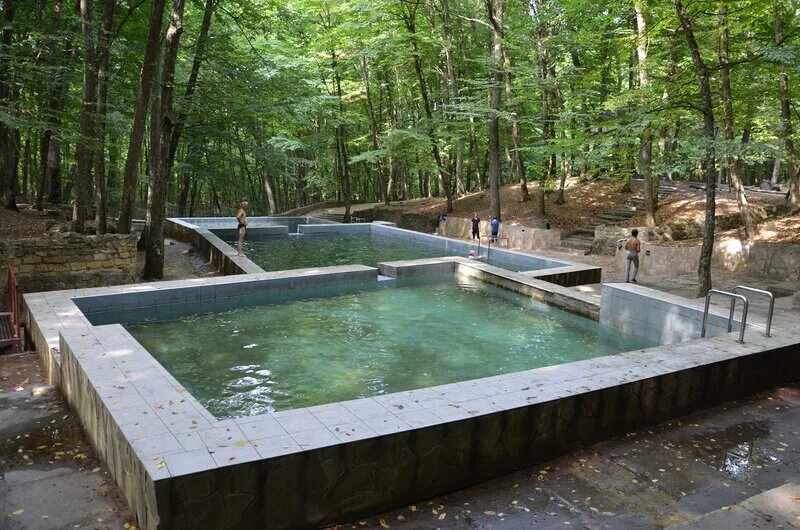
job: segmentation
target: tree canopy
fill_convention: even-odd
[[[426,196],[452,197],[517,181],[535,197],[563,188],[565,177],[629,179],[639,172],[650,187],[648,210],[655,216],[659,178],[710,180],[738,187],[767,180],[789,183],[792,204],[800,206],[796,124],[800,117],[797,100],[799,3],[795,0],[594,1],[582,0],[189,0],[79,0],[77,5],[57,0],[0,0],[0,188],[8,208],[23,200],[38,205],[75,201],[77,228],[93,217],[98,232],[122,211],[121,230],[128,230],[131,217],[145,217],[149,195],[167,215],[229,214],[244,197],[262,214],[274,213],[324,200],[387,201]],[[544,200],[534,206],[544,215]]]

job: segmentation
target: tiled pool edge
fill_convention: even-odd
[[[272,223],[296,223],[298,232],[302,234],[332,234],[336,233],[368,235],[376,235],[441,249],[466,258],[470,250],[480,251],[480,247],[474,243],[457,239],[398,228],[394,224],[380,221],[369,223],[341,224],[309,217],[287,218],[272,217],[268,218],[252,218],[254,227],[250,229],[284,235],[288,234],[288,226],[276,225]],[[261,273],[265,271],[247,258],[238,257],[236,251],[211,231],[231,230],[230,226],[234,221],[230,218],[168,218],[165,227],[165,235],[180,241],[191,243],[223,274]],[[526,275],[567,287],[601,282],[601,268],[592,266],[547,258],[527,252],[495,247],[492,251],[510,262],[529,268]]]
[[[682,403],[691,408],[700,392],[713,394],[697,400],[700,407],[717,392],[718,382],[733,381],[746,393],[749,384],[766,385],[778,377],[796,378],[799,367],[782,359],[789,353],[797,353],[798,333],[790,334],[784,320],[776,319],[776,337],[767,340],[750,330],[746,345],[737,345],[728,336],[635,352],[493,378],[479,395],[497,392],[465,402],[457,400],[455,391],[464,392],[462,382],[445,391],[455,406],[421,407],[423,411],[436,410],[418,427],[395,434],[381,434],[376,431],[367,439],[327,445],[279,456],[169,477],[171,453],[168,444],[163,444],[165,466],[159,468],[160,461],[132,463],[126,481],[145,473],[144,482],[137,480],[134,486],[147,488],[136,494],[165,508],[160,528],[185,528],[213,525],[216,516],[243,526],[283,526],[288,518],[308,514],[310,524],[349,519],[490,478],[505,466],[519,467],[558,456],[550,452],[566,451],[614,434],[615,416],[630,407],[637,414],[630,421],[661,421],[659,414],[683,414]],[[119,293],[132,289],[141,301],[143,292],[165,291],[165,301],[176,288],[205,289],[208,283],[229,287],[265,279],[331,273],[322,269],[214,279],[77,291],[61,297]],[[50,307],[63,328],[62,363],[74,364],[94,340],[80,335],[92,329],[76,306],[56,299]],[[88,413],[87,430],[94,429],[100,442],[121,435],[113,411],[107,414]],[[489,274],[494,267],[460,258],[424,260],[432,274],[439,267]],[[511,284],[517,277],[526,281],[517,293],[531,287],[546,287],[555,297],[571,290],[500,269],[497,281]],[[404,401],[408,410],[391,413],[401,422],[414,416],[413,406],[430,399],[443,400],[423,390],[406,393],[417,398]],[[306,497],[319,503],[298,505],[292,484],[308,484]],[[125,464],[131,455],[127,441],[110,445],[120,456],[111,455]],[[761,372],[759,364],[742,366],[738,358],[772,356],[774,360],[758,360],[771,368]],[[236,512],[236,502],[245,500],[255,494],[260,502],[250,503],[251,512]],[[334,492],[309,490],[328,486],[332,475],[345,477]],[[375,276],[375,268],[353,266],[333,269],[335,275],[356,269]],[[413,274],[414,262],[397,262],[384,265]],[[399,488],[398,481],[422,467],[430,471],[414,472],[417,482]],[[62,364],[66,385],[77,379],[76,372]],[[374,480],[376,496],[365,498],[357,493],[374,487],[367,481]],[[75,383],[81,388],[97,392],[88,380]],[[385,464],[374,471],[365,470],[373,461]],[[647,292],[639,286],[621,286],[631,292]],[[251,442],[247,438],[245,446],[225,449],[245,452]],[[239,421],[217,422],[235,427]],[[143,520],[153,522],[152,515],[142,514]],[[575,419],[585,413],[590,415],[588,420]],[[758,378],[748,383],[749,373]],[[569,430],[583,420],[586,424]],[[102,351],[112,349],[107,342]]]
[[[143,498],[157,502],[139,502],[139,508],[159,507],[157,526],[152,513],[139,513],[142,528],[223,528],[222,522],[240,528],[303,526],[345,521],[453,490],[549,459],[607,438],[795,379],[800,370],[797,343],[748,355],[748,349],[722,337],[708,340],[730,351],[702,352],[704,345],[694,341],[677,347],[647,350],[575,363],[560,370],[539,369],[492,379],[499,392],[472,405],[458,402],[449,419],[438,418],[427,426],[345,442],[322,441],[321,446],[301,451],[294,448],[272,458],[257,458],[244,462],[170,477],[170,448],[148,461],[133,462],[124,475],[129,480],[143,472],[134,482]],[[120,434],[112,414],[96,415],[111,423],[86,425],[95,445]],[[90,344],[79,330],[65,331],[62,346],[64,363],[71,363],[78,357],[71,352],[72,344]],[[124,463],[134,451],[124,437],[109,444],[117,448],[116,459]],[[412,417],[423,412],[412,410],[394,416]],[[250,441],[242,440],[242,450],[250,447]],[[230,447],[238,443],[234,435]]]

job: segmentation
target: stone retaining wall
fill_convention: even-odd
[[[528,251],[535,251],[560,246],[561,240],[561,231],[557,229],[542,229],[513,224],[501,224],[499,236],[508,238],[508,247]],[[451,216],[442,222],[439,228],[439,234],[450,237],[463,238],[471,238],[471,220]],[[480,221],[480,235],[487,235],[491,234],[489,221]]]
[[[0,264],[12,263],[22,292],[35,292],[87,287],[97,287],[133,283],[138,279],[136,235],[84,235],[73,233],[55,233],[42,238],[10,241],[0,243]],[[5,307],[5,273],[0,280],[0,307]]]
[[[409,213],[397,210],[380,207],[373,208],[373,216],[374,220],[387,221],[393,223],[400,228],[417,231],[425,233],[433,233],[436,228],[436,216]]]
[[[800,281],[800,244],[759,242],[743,243],[737,239],[727,239],[716,242],[712,259],[712,265],[725,270],[740,272],[755,276],[759,276],[781,281]],[[679,246],[672,246],[643,242],[641,248],[639,274],[645,277],[672,277],[696,272],[700,258],[701,243]],[[615,248],[617,260],[623,264],[627,252]]]

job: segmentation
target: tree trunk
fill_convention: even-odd
[[[642,133],[639,154],[639,166],[644,179],[645,222],[648,227],[654,227],[656,223],[656,215],[658,204],[658,177],[652,172],[652,155],[653,135],[648,123]],[[636,55],[638,67],[638,80],[640,89],[647,89],[650,85],[648,72],[646,63],[648,51],[648,42],[645,17],[643,10],[645,0],[635,0],[634,6],[636,37]]]
[[[729,32],[727,22],[728,5],[723,3],[720,7],[720,25],[722,29],[720,36],[719,50],[721,89],[721,95],[724,119],[724,138],[731,146],[734,138],[734,126],[733,103],[729,59]],[[728,155],[726,163],[730,178],[731,184],[736,194],[738,206],[746,240],[754,233],[754,224],[740,176],[740,169],[741,165],[738,160]]]
[[[800,208],[800,173],[798,173],[797,154],[793,139],[793,127],[791,117],[791,109],[792,105],[790,97],[789,80],[788,75],[784,66],[779,76],[779,91],[781,124],[779,132],[779,136],[785,152],[787,169],[787,178],[789,186],[789,200],[793,210]],[[776,44],[780,44],[783,40],[783,36],[780,3],[776,1],[775,6],[774,31]]]
[[[715,167],[715,151],[714,147],[715,133],[712,95],[708,69],[701,55],[700,50],[693,31],[692,23],[681,0],[676,0],[676,9],[686,41],[691,53],[694,66],[700,89],[701,100],[700,105],[704,120],[704,131],[707,141],[707,145],[702,164],[705,175],[706,194],[704,236],[698,268],[698,297],[704,297],[712,287],[711,270],[711,263],[715,234],[715,194],[716,190]]]
[[[459,92],[453,57],[453,50],[452,27],[449,6],[449,0],[441,0],[443,31],[446,42],[445,49],[444,47],[447,76],[447,83],[449,88],[450,104],[457,105],[459,98]],[[456,191],[458,195],[464,195],[466,191],[463,181],[463,163],[464,141],[460,134],[456,134],[455,145],[455,154],[456,158],[454,175],[455,179]]]
[[[513,92],[513,85],[512,62],[507,46],[503,45],[502,49],[504,69],[506,108],[510,115],[510,121],[511,137],[513,149],[513,161],[520,187],[522,202],[526,202],[531,200],[527,184],[526,171],[522,154],[520,150],[521,140],[521,132],[519,123],[517,119],[517,115],[520,110],[514,99]]]
[[[499,116],[501,108],[501,94],[503,78],[503,52],[502,48],[504,0],[486,0],[487,15],[492,28],[491,62],[492,66],[492,84],[490,90],[490,107],[488,139],[489,157],[489,193],[490,215],[500,220],[501,216],[500,197],[500,155]]]
[[[94,195],[95,205],[95,219],[96,233],[103,234],[107,231],[106,169],[105,162],[108,76],[114,15],[116,0],[103,0],[102,27],[98,41],[97,95],[96,148],[94,173],[95,177]]]
[[[158,67],[158,60],[164,4],[164,0],[153,0],[151,4],[148,33],[147,38],[139,83],[137,90],[133,119],[124,172],[122,192],[122,202],[118,225],[118,233],[129,233],[133,216],[137,187],[139,166],[152,81]]]
[[[366,94],[366,105],[371,127],[371,137],[373,150],[377,151],[381,150],[381,144],[379,134],[379,128],[373,103],[369,77],[368,65],[366,58],[362,58],[361,63],[362,76],[365,84]],[[390,203],[389,191],[387,187],[382,161],[379,157],[376,161],[376,167],[381,200],[388,206]]]
[[[349,223],[351,219],[351,209],[352,199],[351,178],[349,168],[349,158],[346,137],[346,131],[344,126],[341,122],[345,113],[341,81],[338,69],[338,61],[336,57],[335,51],[331,49],[332,66],[338,104],[339,115],[340,119],[336,126],[337,157],[339,164],[342,190],[344,198],[345,210],[343,219],[345,223]]]
[[[163,56],[160,79],[161,83],[153,88],[159,94],[154,102],[159,108],[153,117],[153,123],[158,129],[154,137],[158,136],[158,145],[151,146],[153,159],[158,160],[153,166],[151,177],[151,188],[145,262],[143,275],[145,279],[163,279],[164,259],[164,223],[166,216],[166,204],[167,186],[171,176],[169,172],[170,141],[175,121],[173,111],[175,67],[183,26],[184,0],[173,0],[170,23],[165,35]]]
[[[15,139],[16,129],[7,126],[4,122],[0,120],[0,196],[4,196],[4,204],[7,209],[16,210],[16,174],[14,169],[17,163],[19,147]],[[14,90],[12,89],[11,74],[10,70],[13,64],[10,58],[12,54],[12,41],[13,37],[12,26],[14,19],[14,0],[5,0],[3,4],[4,14],[2,19],[4,27],[0,39],[0,105],[8,109],[13,109]]]
[[[74,230],[79,233],[83,233],[89,216],[89,205],[92,194],[93,185],[92,170],[94,150],[92,145],[95,137],[95,119],[97,99],[97,66],[95,58],[95,34],[93,14],[93,0],[80,0],[80,11],[82,23],[83,57],[84,63],[82,104],[80,114],[80,126],[81,136],[76,145],[76,156],[77,170],[75,186],[75,199],[73,212]]]
[[[427,84],[423,70],[416,34],[416,11],[419,4],[402,2],[404,9],[401,14],[410,37],[414,67],[421,93],[426,120],[426,127],[432,143],[431,151],[437,167],[437,176],[441,187],[445,193],[447,201],[447,212],[453,212],[452,195],[449,175],[444,168],[438,144],[438,140],[433,120],[432,109]]]
[[[191,107],[193,95],[196,89],[200,67],[204,58],[205,48],[207,43],[210,26],[215,8],[217,7],[219,0],[206,0],[203,18],[195,47],[195,53],[186,87],[182,104],[182,109],[173,127],[173,130],[169,145],[168,168],[170,175],[174,164],[174,160],[182,133],[183,127],[188,117]]]

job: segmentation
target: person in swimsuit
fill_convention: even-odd
[[[639,266],[639,254],[641,250],[640,240],[638,238],[638,230],[634,228],[631,232],[632,237],[627,239],[625,242],[624,247],[627,252],[625,270],[625,281],[626,283],[630,282],[637,283],[636,278]],[[632,278],[630,275],[631,263],[634,267]]]
[[[238,223],[237,229],[238,235],[237,249],[239,258],[244,256],[242,248],[246,230],[247,222],[247,210],[249,205],[246,200],[241,202],[239,211],[236,216]]]

